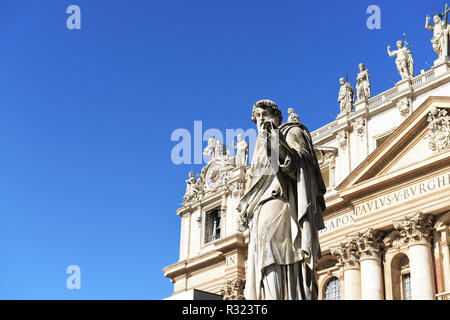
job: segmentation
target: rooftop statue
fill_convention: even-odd
[[[370,80],[369,76],[368,71],[363,63],[359,63],[359,68],[360,72],[358,73],[356,81],[357,81],[356,87],[358,100],[365,100],[369,98],[370,98],[371,89],[370,88]]]
[[[354,91],[350,84],[343,78],[340,78],[339,81],[341,85],[339,92],[338,99],[339,104],[340,102],[340,110],[341,114],[345,114],[351,112],[353,107],[354,99]]]
[[[414,65],[413,56],[409,48],[405,47],[402,40],[398,40],[396,43],[398,50],[392,51],[391,52],[389,44],[387,47],[387,50],[389,57],[397,56],[395,62],[397,66],[398,71],[400,74],[403,80],[409,79],[414,76]]]

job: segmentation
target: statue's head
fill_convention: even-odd
[[[396,43],[396,44],[399,49],[403,47],[403,42],[400,40],[399,39]]]
[[[274,101],[268,100],[260,100],[253,105],[252,117],[252,121],[257,124],[258,130],[262,128],[265,123],[270,122],[276,127],[280,125],[282,121],[282,116],[281,112],[277,106]]]
[[[343,85],[345,84],[345,79],[341,77],[339,80],[340,84]]]
[[[360,71],[364,71],[366,69],[364,64],[362,63],[360,63],[359,66]]]
[[[237,138],[239,140],[237,141],[242,141],[244,136],[242,135],[244,134],[238,134]]]
[[[208,145],[210,146],[214,146],[215,144],[215,138],[214,137],[210,137],[208,140]]]
[[[433,16],[433,20],[435,24],[437,24],[441,23],[441,18],[440,20],[439,14],[438,16],[437,14]]]
[[[195,176],[193,172],[191,170],[189,173],[189,177],[191,178],[195,178]]]

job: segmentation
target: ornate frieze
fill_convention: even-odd
[[[433,220],[433,215],[426,215],[420,212],[411,217],[407,216],[398,221],[394,221],[394,227],[398,232],[397,236],[400,237],[400,241],[405,244],[428,243],[430,238],[432,234],[433,228],[432,224]]]
[[[445,150],[450,147],[450,117],[446,109],[440,108],[432,107],[429,113],[427,118],[429,130],[428,134],[429,144],[430,149],[436,152],[440,152]]]

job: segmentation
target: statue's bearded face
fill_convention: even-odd
[[[259,107],[257,107],[254,111],[254,116],[256,121],[258,132],[261,132],[264,128],[265,125],[267,127],[268,124],[272,124],[272,126],[276,128],[278,120],[273,113],[269,110],[264,109]]]
[[[441,21],[439,17],[439,16],[436,15],[433,17],[434,21],[435,24],[439,24]]]

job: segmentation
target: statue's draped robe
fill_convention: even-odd
[[[349,83],[345,83],[344,85],[341,85],[338,96],[338,100],[340,104],[340,106],[341,112],[349,112],[351,111],[353,102],[354,94],[353,88],[351,87]]]
[[[323,196],[326,190],[320,173],[309,132],[302,124],[287,123],[280,127],[280,148],[286,148],[288,154],[275,175],[258,175],[258,168],[267,164],[266,151],[259,135],[255,148],[250,173],[252,177],[248,182],[245,193],[240,204],[241,213],[249,219],[250,238],[248,252],[246,284],[244,295],[247,300],[273,299],[300,300],[317,299],[317,286],[314,265],[321,257],[321,253],[317,231],[324,228],[323,213],[325,206]]]
[[[438,55],[440,56],[444,56],[449,53],[447,51],[448,43],[447,43],[449,35],[449,29],[444,27],[443,23],[438,23],[434,25],[433,32],[433,36],[431,40],[433,48]]]

